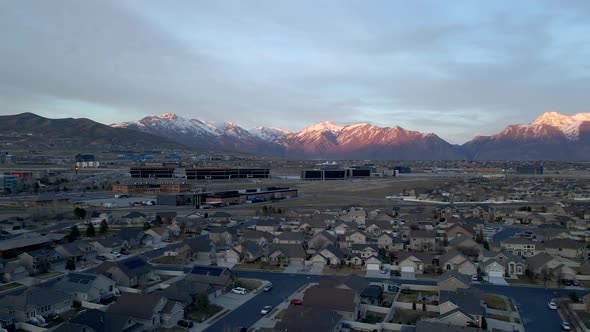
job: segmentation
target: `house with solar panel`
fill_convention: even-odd
[[[115,281],[101,274],[73,272],[65,276],[60,280],[47,286],[52,289],[68,293],[74,296],[74,301],[78,303],[87,302],[101,303],[105,304],[110,302],[119,291],[117,290]]]
[[[156,278],[152,268],[146,261],[139,257],[132,257],[124,260],[113,262],[102,262],[100,265],[89,271],[94,273],[101,274],[115,281],[118,286],[129,287],[137,287],[138,285],[148,283]]]

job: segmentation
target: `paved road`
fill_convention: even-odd
[[[311,282],[317,282],[330,276],[305,275],[301,274],[287,274],[251,271],[238,271],[238,277],[243,278],[254,278],[268,280],[273,283],[273,290],[267,293],[262,292],[251,300],[227,315],[204,331],[209,332],[216,332],[235,331],[240,327],[250,327],[261,318],[260,309],[266,305],[277,306],[289,296],[305,284]],[[478,284],[474,286],[486,292],[501,294],[512,298],[519,311],[524,324],[527,331],[536,332],[553,331],[560,330],[560,318],[556,311],[549,310],[546,304],[552,297],[566,296],[571,291],[566,289],[548,289],[532,287],[499,286]],[[391,279],[396,283],[421,284],[436,284],[432,281]],[[382,279],[367,279],[371,281],[382,281]],[[581,296],[583,292],[578,292]]]

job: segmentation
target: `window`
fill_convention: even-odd
[[[112,292],[113,290],[113,285],[109,285],[109,292]]]

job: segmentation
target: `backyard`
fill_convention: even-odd
[[[363,322],[362,323],[372,324],[376,324],[382,322],[385,317],[385,314],[370,312],[372,313],[367,313],[365,317],[359,321]]]
[[[413,303],[413,302],[420,303],[431,303],[437,300],[438,292],[434,291],[413,291],[407,294],[401,292],[398,298],[398,302],[402,302]]]
[[[433,318],[438,316],[438,313],[434,312],[430,312],[418,310],[399,309],[395,311],[394,317],[392,319],[392,323],[404,324],[409,325],[415,325],[416,321],[425,318]]]

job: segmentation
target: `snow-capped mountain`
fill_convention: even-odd
[[[588,159],[590,136],[590,113],[579,113],[572,116],[568,116],[555,112],[548,112],[543,114],[529,124],[521,125],[509,125],[500,133],[490,136],[479,136],[461,146],[471,159],[482,160],[583,160]]]
[[[238,152],[256,153],[291,158],[367,159],[460,159],[465,158],[456,148],[433,134],[425,134],[397,127],[391,128],[383,128],[364,123],[343,126],[327,121],[310,126],[296,133],[279,128],[259,127],[249,131],[232,122],[214,124],[198,119],[187,119],[171,113],[167,113],[159,116],[149,116],[137,121],[111,125],[115,127],[133,129],[165,137],[190,146],[204,148],[218,148]]]

